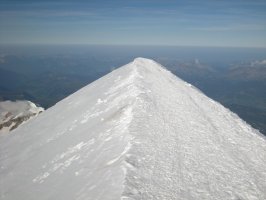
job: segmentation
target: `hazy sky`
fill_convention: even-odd
[[[0,43],[25,44],[111,44],[174,45],[211,46],[236,46],[259,47],[266,47],[266,0],[156,0],[99,0],[75,1],[51,0],[47,1],[29,0],[0,0]]]

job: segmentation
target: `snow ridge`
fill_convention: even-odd
[[[149,59],[137,58],[132,62],[116,70],[76,92],[28,123],[23,125],[9,135],[0,137],[1,154],[0,159],[0,189],[1,199],[35,199],[37,194],[40,200],[45,199],[154,199],[230,199],[235,200],[266,199],[266,162],[266,139],[259,132],[253,129],[236,115],[206,96],[189,84],[176,77],[157,63]]]
[[[126,187],[123,194],[125,199],[250,199],[266,199],[266,194],[264,189],[266,185],[265,178],[266,173],[265,169],[266,147],[265,138],[235,115],[216,102],[207,97],[190,85],[179,79],[153,61],[142,59],[137,59],[136,66],[146,79],[142,81],[142,87],[150,89],[141,94],[139,106],[135,110],[136,114],[131,124],[130,132],[133,136],[132,147],[127,156],[126,160],[130,165],[126,179]]]

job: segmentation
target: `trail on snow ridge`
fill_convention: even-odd
[[[259,186],[263,181],[253,169],[255,167],[254,163],[260,162],[260,156],[252,160],[253,165],[249,164],[250,158],[245,156],[246,151],[242,149],[251,147],[246,144],[239,147],[235,145],[243,142],[237,137],[244,133],[244,137],[249,137],[246,132],[250,128],[240,126],[236,128],[235,124],[239,123],[239,119],[222,106],[208,98],[200,92],[189,85],[178,79],[170,79],[163,77],[158,80],[157,72],[169,73],[156,67],[140,68],[141,64],[138,69],[142,73],[146,73],[146,77],[151,75],[142,82],[144,88],[149,88],[154,92],[146,92],[140,95],[142,101],[141,106],[136,108],[136,114],[130,126],[130,132],[133,136],[132,146],[128,153],[126,161],[133,167],[129,167],[125,185],[124,198],[141,199],[172,199],[178,195],[181,199],[196,199],[205,198],[220,199],[225,197],[223,190],[235,191],[233,192],[228,192],[226,198],[258,199],[255,197],[264,189]],[[212,108],[218,115],[210,115]],[[238,180],[240,177],[244,181],[239,185]],[[217,126],[217,123],[224,124],[224,127]],[[254,177],[259,183],[251,181]],[[201,102],[209,102],[206,106]],[[244,156],[238,154],[243,151]],[[227,183],[232,182],[229,187]],[[167,88],[162,87],[168,84]],[[231,133],[232,130],[235,134]]]

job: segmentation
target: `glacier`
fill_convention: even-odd
[[[192,85],[178,78],[155,61],[143,58],[138,58],[130,63],[115,70],[59,102],[29,122],[22,125],[9,134],[0,136],[0,200],[30,200],[37,199],[76,200],[155,199],[161,200],[166,199],[193,200],[197,199],[224,200],[262,200],[266,199],[266,138],[229,110],[206,96]]]

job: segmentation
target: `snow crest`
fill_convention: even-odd
[[[251,127],[230,111],[218,103],[212,100],[188,83],[181,80],[152,60],[141,58],[137,58],[132,62],[114,71],[82,89],[58,103],[30,122],[16,130],[13,134],[0,137],[1,157],[0,177],[1,181],[0,189],[1,199],[5,200],[14,199],[35,199],[37,194],[38,199],[144,199],[204,199],[261,200],[266,199],[266,162],[266,142],[265,137]]]

